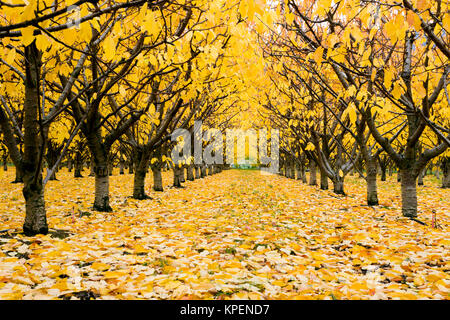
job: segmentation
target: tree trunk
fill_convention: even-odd
[[[151,167],[153,174],[153,190],[156,191],[163,191],[163,186],[161,170],[160,168],[155,166],[156,167]]]
[[[373,158],[367,160],[366,163],[367,176],[366,180],[367,194],[367,203],[369,206],[378,205],[377,186],[377,169],[375,160]]]
[[[42,177],[42,164],[40,161],[40,152],[44,153],[44,150],[40,150],[43,131],[39,134],[38,120],[39,106],[39,77],[41,61],[41,56],[36,46],[36,42],[34,41],[29,46],[25,47],[25,66],[26,72],[24,110],[24,147],[23,170],[22,174],[24,183],[23,189],[23,193],[25,200],[26,215],[23,227],[24,233],[28,236],[39,234],[48,234],[48,229],[44,198],[44,191]]]
[[[129,165],[129,169],[128,167],[129,171],[129,174],[133,174],[134,172],[134,166],[133,162],[130,162]]]
[[[178,165],[174,165],[173,170],[173,186],[178,188],[182,187],[180,180],[180,167],[179,169]]]
[[[320,188],[323,190],[328,190],[329,186],[328,185],[328,177],[325,172],[326,171],[320,170]]]
[[[145,186],[146,170],[141,168],[137,169],[134,175],[133,196],[134,199],[142,200],[150,198],[146,195],[145,190]]]
[[[56,169],[50,176],[49,180],[57,181],[55,180],[57,180],[56,175]],[[47,168],[47,169],[49,172],[51,168]]]
[[[74,177],[77,178],[81,178],[82,176],[81,171],[82,173],[83,167],[83,162],[82,164],[81,154],[79,153],[77,153],[75,157],[75,164]]]
[[[387,171],[385,166],[381,166],[381,181],[386,181],[386,171]]]
[[[180,183],[184,183],[185,181],[185,169],[183,164],[182,166],[180,166],[178,171],[179,177],[179,179]]]
[[[397,182],[401,182],[401,170],[400,169],[396,169],[398,170],[397,173]]]
[[[79,178],[83,177],[81,173],[82,168],[83,167],[78,164],[78,163],[75,165],[74,176],[75,178]]]
[[[7,163],[7,159],[6,156],[3,160],[3,170],[6,172],[8,169]]]
[[[436,169],[435,173],[434,173],[436,178],[439,179],[440,179],[440,166],[438,165],[437,164]]]
[[[68,160],[67,164],[68,170],[68,172],[72,172],[73,168],[73,162],[72,157],[69,157]]]
[[[36,183],[32,183],[33,177],[32,175],[27,175],[24,178],[24,184],[23,193],[25,200],[26,215],[25,220],[23,227],[23,231],[27,236],[31,236],[37,234],[48,234],[48,227],[46,218],[46,214],[44,196],[44,191],[42,183],[42,177],[38,178],[38,180]]]
[[[343,178],[339,177],[334,180],[333,181],[333,189],[334,193],[342,195],[345,195],[344,188],[344,182]]]
[[[412,218],[413,217],[417,217],[417,199],[416,182],[416,178],[411,171],[411,169],[404,169],[400,170],[401,176],[401,188],[402,206],[402,210],[403,216]]]
[[[443,160],[442,169],[443,169],[442,176],[442,188],[450,188],[450,157],[447,158]]]
[[[317,173],[316,166],[315,162],[311,160],[310,163],[310,170],[309,185],[317,185]]]
[[[95,174],[95,191],[94,210],[104,212],[108,212],[113,211],[109,204],[109,172],[108,165],[101,165],[103,166],[98,166],[94,168]]]
[[[298,164],[296,166],[296,178],[297,180],[301,180],[302,178],[302,166]]]
[[[207,176],[207,173],[206,166],[207,165],[203,164],[201,166],[201,178],[203,178]]]
[[[213,175],[213,165],[211,164],[212,165],[208,165],[208,175]]]
[[[187,180],[192,181],[194,181],[195,177],[194,176],[194,166],[192,164],[187,166]]]
[[[125,162],[121,161],[119,163],[119,173],[120,175],[124,175],[124,163]]]
[[[201,178],[200,166],[196,165],[195,168],[195,179],[197,179]]]
[[[23,183],[23,175],[20,169],[16,165],[15,170],[15,180],[11,182],[13,183]]]
[[[426,168],[422,168],[424,169],[420,171],[418,178],[418,184],[419,186],[423,186],[424,185],[424,181],[423,180],[426,172]]]
[[[90,166],[90,172],[89,176],[95,176],[95,165],[93,157],[91,157]]]

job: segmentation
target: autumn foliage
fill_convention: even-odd
[[[0,299],[79,298],[158,299],[448,299],[448,214],[450,179],[450,13],[448,1],[434,0],[231,0],[114,0],[103,2],[87,0],[0,0],[0,159],[3,165],[0,181]],[[253,169],[267,166],[260,157],[251,155],[249,132],[258,132],[258,141],[268,138],[275,174],[261,174],[255,170],[229,170],[244,163],[196,160],[196,156],[178,153],[182,141],[193,154],[198,152],[192,140],[174,138],[174,131],[199,136],[200,151],[226,159],[222,141],[228,129],[242,129],[236,143]],[[199,134],[194,125],[200,121],[208,132]]]

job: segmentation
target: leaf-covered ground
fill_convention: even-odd
[[[24,205],[19,184],[9,184],[13,179],[13,170],[0,174],[0,299],[98,298],[103,299],[347,299],[449,299],[450,278],[449,269],[450,191],[439,188],[435,178],[427,175],[424,187],[419,187],[419,217],[427,226],[401,218],[399,186],[392,176],[388,182],[379,182],[380,207],[365,206],[365,186],[361,178],[349,177],[346,182],[347,197],[339,197],[330,192],[279,176],[263,175],[258,171],[231,170],[185,184],[183,189],[167,188],[162,194],[147,190],[154,199],[142,201],[130,199],[132,175],[116,175],[111,177],[111,204],[115,211],[111,213],[93,212],[90,208],[93,198],[93,177],[75,179],[64,170],[58,173],[58,181],[50,181],[45,192],[51,233],[46,236],[25,237],[21,233]],[[431,228],[433,211],[441,228]],[[168,171],[164,176],[165,185],[170,184],[171,176]]]

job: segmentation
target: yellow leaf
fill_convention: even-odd
[[[15,49],[13,49],[9,51],[7,57],[6,55],[6,59],[5,59],[7,63],[11,65],[14,61],[15,55],[16,57],[16,53]]]
[[[125,97],[126,95],[126,91],[124,87],[123,86],[119,86],[119,92],[122,97]]]
[[[31,26],[21,29],[22,37],[22,42],[24,46],[27,46],[31,44],[35,39],[35,38],[33,34],[35,28],[32,26]]]
[[[402,94],[402,90],[403,91],[401,86],[396,82],[394,85],[394,87],[392,91],[392,94],[394,98],[398,100],[398,98],[399,100]]]
[[[108,279],[112,279],[121,277],[127,274],[127,272],[125,271],[107,271],[103,273],[104,278]]]
[[[384,86],[388,89],[390,88],[392,84],[392,80],[393,76],[391,71],[387,69],[386,69],[384,73]]]
[[[106,60],[112,60],[116,54],[115,45],[114,39],[110,36],[104,41],[103,46],[104,53],[103,58]]]
[[[422,286],[425,282],[423,278],[419,276],[416,276],[414,279],[414,285],[418,286]]]
[[[108,270],[111,266],[107,264],[103,263],[98,263],[96,262],[91,265],[91,268],[95,270],[102,271]]]
[[[313,143],[312,142],[308,142],[307,146],[306,146],[305,150],[311,151],[315,150],[315,147]]]
[[[164,284],[164,288],[168,290],[173,290],[180,286],[183,283],[177,280],[175,281],[169,281]]]
[[[323,55],[324,49],[322,47],[318,47],[320,48],[317,48],[313,55],[313,58],[316,63],[319,64],[323,61]]]

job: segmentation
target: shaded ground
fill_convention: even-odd
[[[10,229],[0,234],[0,299],[84,298],[117,299],[222,299],[226,298],[275,299],[407,299],[424,298],[449,299],[449,215],[450,191],[439,188],[434,177],[426,176],[425,187],[419,187],[420,219],[429,225],[425,226],[401,217],[399,185],[393,180],[379,183],[381,206],[365,207],[365,187],[363,181],[355,177],[347,178],[345,189],[349,196],[343,198],[322,190],[280,176],[264,175],[257,171],[232,170],[184,184],[184,189],[167,188],[163,193],[149,192],[153,200],[136,201],[128,197],[132,190],[132,175],[111,176],[112,213],[97,213],[90,210],[93,199],[94,180],[90,177],[75,179],[64,170],[58,174],[59,181],[50,181],[46,193],[49,223],[52,233],[46,236],[25,237],[20,234],[24,207],[19,184],[10,184],[14,174],[12,169],[8,173],[0,172],[0,230]],[[433,210],[442,229],[431,228]],[[170,173],[164,173],[164,181],[167,186],[171,180]],[[153,179],[148,176],[148,187]]]

